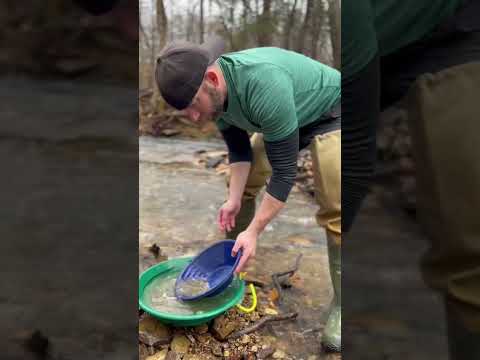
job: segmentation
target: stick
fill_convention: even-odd
[[[303,257],[303,254],[299,254],[297,257],[295,265],[292,269],[287,271],[276,273],[275,272],[272,276],[280,277],[283,276],[287,275],[291,276],[298,270],[301,258]]]
[[[290,270],[282,272],[272,274],[272,280],[274,285],[277,290],[278,294],[278,303],[281,304],[282,302],[282,290],[278,280],[278,278],[287,275],[290,277],[298,270],[300,263],[301,257],[302,259],[303,254],[299,254],[297,257],[294,268]]]
[[[228,338],[234,339],[250,333],[255,331],[263,327],[266,323],[276,321],[280,321],[294,319],[299,315],[296,311],[291,313],[282,314],[276,315],[268,315],[263,317],[257,322],[253,325],[242,330],[232,333]]]

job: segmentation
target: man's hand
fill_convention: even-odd
[[[232,250],[232,256],[236,256],[238,250],[242,249],[242,255],[238,264],[235,270],[237,274],[242,271],[249,259],[254,257],[256,253],[256,245],[258,234],[252,231],[246,230],[238,235],[237,239]]]
[[[229,200],[223,204],[219,211],[217,219],[218,227],[222,232],[227,231],[231,231],[235,226],[235,219],[240,210],[241,206],[241,201],[236,201]]]

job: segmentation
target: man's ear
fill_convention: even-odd
[[[207,69],[206,73],[205,74],[205,80],[210,83],[216,87],[218,87],[219,83],[219,78],[217,73],[212,69]]]

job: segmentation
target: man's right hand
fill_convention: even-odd
[[[231,231],[235,226],[235,219],[241,208],[241,203],[238,201],[233,201],[229,200],[224,203],[220,209],[218,214],[217,221],[219,229],[223,232],[227,231]]]

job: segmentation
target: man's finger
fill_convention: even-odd
[[[224,231],[226,230],[226,215],[225,210],[222,209],[221,213],[221,217],[220,221],[221,225],[221,230]]]
[[[239,263],[236,269],[235,268],[235,273],[237,273],[241,272],[244,266],[244,265],[248,259],[248,255],[245,253],[244,252],[240,259]]]
[[[220,230],[223,231],[222,229],[221,220],[222,215],[222,211],[221,209],[218,213],[217,218],[217,225]]]
[[[239,242],[237,241],[236,241],[232,249],[231,253],[232,257],[235,257],[240,247],[241,247]]]

